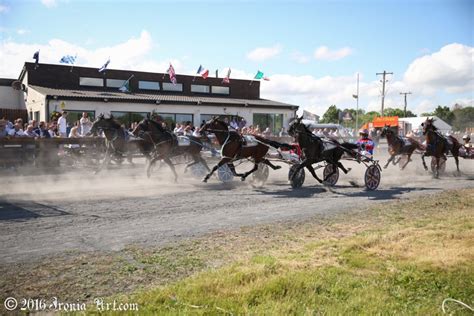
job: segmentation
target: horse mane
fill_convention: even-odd
[[[121,124],[114,118],[106,118],[108,119],[104,119],[112,123],[112,127],[115,128],[119,129],[120,127],[121,129]]]

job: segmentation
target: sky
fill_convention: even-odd
[[[451,106],[457,103],[466,106],[473,106],[474,76],[474,0],[337,0],[215,1],[87,0],[0,0],[0,78],[18,78],[25,61],[31,62],[35,51],[40,50],[40,63],[58,63],[63,55],[77,55],[76,65],[99,68],[110,58],[109,68],[164,73],[171,62],[178,74],[194,74],[200,65],[209,70],[212,76],[218,69],[220,78],[231,68],[231,78],[252,79],[259,69],[271,80],[261,82],[261,98],[298,105],[305,110],[322,115],[332,103],[343,109],[356,107],[357,77],[359,73],[359,107],[367,111],[381,109],[382,77],[375,74],[385,71],[394,73],[387,76],[385,107],[403,108],[403,92],[412,92],[408,97],[408,109],[417,114],[431,111],[438,105]]]

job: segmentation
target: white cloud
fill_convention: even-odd
[[[298,63],[305,64],[309,62],[310,61],[310,57],[301,53],[301,52],[296,51],[291,54],[291,59],[297,62]]]
[[[0,13],[5,13],[9,11],[9,7],[8,7],[4,5],[0,4]]]
[[[472,91],[474,86],[474,48],[469,46],[454,43],[442,47],[438,52],[415,59],[409,66],[404,76],[404,81],[410,86],[418,89],[422,93],[427,95],[434,94],[438,89],[451,94]]]
[[[28,31],[30,30],[23,29],[19,29],[15,32],[18,32],[16,33],[20,35],[24,35],[30,32]]]
[[[351,48],[347,47],[342,48],[337,50],[331,50],[326,46],[322,46],[318,48],[317,48],[314,53],[314,57],[319,60],[328,60],[333,61],[341,59],[348,56],[352,54],[353,50]]]
[[[246,55],[247,59],[254,61],[262,61],[270,59],[280,54],[281,50],[282,50],[281,45],[278,44],[272,47],[260,47],[253,50]]]
[[[41,0],[41,3],[47,7],[50,8],[55,7],[57,5],[56,0]]]
[[[11,41],[7,41],[0,43],[0,59],[2,62],[0,69],[0,77],[7,78],[17,78],[25,61],[33,61],[32,57],[34,52],[40,49],[40,63],[47,63],[58,64],[61,57],[65,55],[77,55],[76,65],[99,68],[110,57],[111,60],[109,68],[114,69],[124,69],[141,71],[162,72],[166,71],[171,61],[177,73],[182,73],[186,72],[180,59],[169,58],[157,61],[147,56],[151,51],[154,46],[150,33],[144,29],[138,37],[134,37],[124,42],[113,46],[90,49],[59,39],[52,39],[48,43],[43,45],[33,44],[22,44]]]

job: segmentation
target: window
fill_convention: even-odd
[[[147,115],[149,113],[145,112],[128,112],[116,111],[112,111],[111,113],[118,122],[124,125],[128,128],[132,125],[130,124],[134,122],[139,122],[144,119]]]
[[[81,77],[80,76],[80,80],[79,84],[83,86],[92,86],[103,87],[103,79],[101,78],[82,77]]]
[[[126,81],[127,80],[117,79],[106,79],[106,83],[107,87],[111,87],[118,88],[122,87]]]
[[[268,126],[271,129],[273,134],[277,134],[281,129],[283,126],[283,114],[272,114],[254,113],[253,116],[253,125],[255,126],[259,126],[261,132],[263,132]]]
[[[147,81],[139,81],[139,89],[146,90],[160,90],[160,87],[159,82]]]
[[[182,84],[175,84],[164,82],[163,85],[163,90],[166,91],[183,91],[183,87]]]
[[[215,94],[224,94],[229,95],[230,91],[229,87],[219,86],[212,86],[212,93]]]
[[[210,87],[206,85],[191,85],[191,92],[200,93],[209,93],[210,91]]]
[[[191,125],[193,125],[193,115],[191,114],[184,114],[164,113],[158,113],[163,119],[169,127],[174,128],[176,124],[176,123],[180,123],[191,122]]]

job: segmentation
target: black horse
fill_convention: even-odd
[[[185,145],[180,145],[178,141],[178,136],[167,130],[162,127],[161,124],[153,120],[148,116],[139,123],[132,132],[133,135],[142,139],[153,146],[147,168],[147,176],[151,177],[151,169],[157,160],[162,160],[169,166],[173,173],[176,181],[178,177],[173,164],[170,158],[182,155],[190,155],[194,160],[186,165],[185,170],[192,165],[199,163],[203,164],[206,169],[210,171],[205,160],[201,156],[200,154],[203,144],[199,138],[191,136],[181,136],[186,143]]]
[[[93,135],[98,135],[99,131],[103,131],[105,136],[106,151],[102,166],[103,167],[109,164],[112,159],[120,164],[125,156],[129,162],[132,163],[132,157],[133,153],[140,151],[145,157],[149,158],[149,153],[152,147],[141,140],[130,140],[128,133],[121,125],[120,123],[116,121],[112,115],[108,118],[104,118],[104,114],[100,114],[93,123],[89,133]],[[98,172],[102,169],[100,168],[97,172]]]
[[[449,152],[451,152],[455,160],[457,169],[457,173],[460,174],[459,163],[459,149],[463,146],[452,136],[444,137],[437,129],[434,125],[434,118],[428,119],[422,124],[423,130],[423,134],[426,139],[426,151],[422,155],[422,159],[425,170],[428,170],[424,157],[427,156],[431,156],[435,157],[436,161],[436,167],[434,173],[435,178],[439,178],[440,159],[447,160],[446,155]]]
[[[303,160],[295,169],[291,176],[292,179],[302,168],[306,167],[315,179],[320,183],[322,183],[331,177],[336,172],[336,168],[332,168],[332,173],[329,174],[322,180],[318,178],[312,165],[319,162],[325,161],[328,163],[338,167],[346,174],[351,170],[344,167],[340,161],[340,160],[344,153],[352,154],[352,149],[358,148],[358,145],[346,142],[340,143],[334,140],[324,141],[319,137],[312,133],[305,124],[301,123],[303,116],[293,121],[290,126],[288,132],[291,136],[296,138],[303,153]]]

